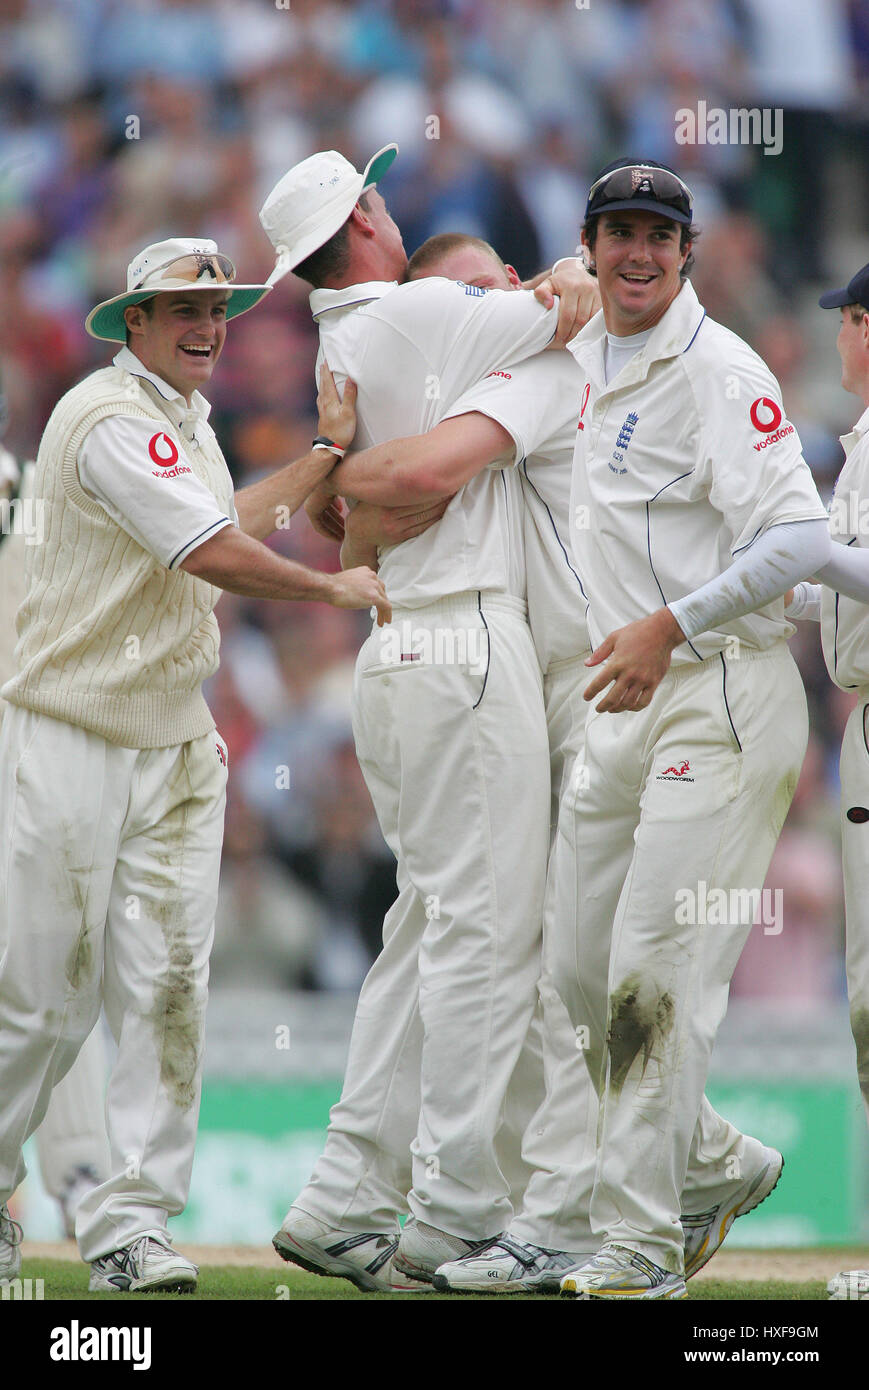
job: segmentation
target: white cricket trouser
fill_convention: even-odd
[[[57,1200],[62,1196],[70,1176],[77,1168],[86,1167],[103,1179],[108,1172],[108,1145],[105,1126],[105,1090],[108,1067],[105,1046],[98,1026],[85,1042],[67,1077],[54,1088],[46,1115],[35,1136],[41,1177],[46,1191]],[[0,915],[0,959],[5,948],[5,921]],[[7,704],[0,700],[0,723]]]
[[[587,653],[552,665],[544,677],[544,700],[549,737],[551,782],[551,850],[544,911],[542,975],[539,984],[540,1006],[531,1031],[537,1038],[536,1048],[526,1044],[511,1091],[532,1095],[533,1064],[546,1089],[537,1113],[527,1118],[521,1154],[530,1171],[521,1206],[509,1229],[518,1239],[550,1249],[590,1254],[598,1247],[589,1223],[589,1208],[595,1172],[597,1100],[572,1023],[551,978],[550,955],[556,906],[553,861],[559,815],[574,813],[567,793],[569,776],[583,761],[585,726],[589,705],[581,696],[595,672],[584,665]],[[516,1086],[520,1067],[529,1079],[523,1088]]]
[[[507,1090],[535,1009],[547,851],[549,796],[548,750],[539,667],[521,602],[505,596],[472,593],[394,614],[392,628],[374,629],[361,650],[356,667],[354,724],[357,752],[385,838],[398,859],[399,896],[384,921],[384,947],[364,982],[357,1009],[342,1097],[331,1113],[326,1148],[296,1206],[340,1229],[397,1231],[399,1212],[407,1210],[431,1225],[469,1239],[485,1239],[506,1229],[512,1215],[508,1181],[499,1165],[497,1145]],[[398,633],[405,656],[420,650],[423,659],[400,661],[393,645]],[[411,1189],[407,1190],[407,1145],[411,1137]]]
[[[108,1067],[105,1047],[99,1027],[95,1027],[83,1045],[70,1071],[52,1092],[47,1112],[35,1135],[41,1177],[46,1191],[57,1200],[62,1196],[70,1175],[79,1167],[88,1167],[102,1179],[108,1172],[108,1146],[105,1124],[105,1090]],[[0,958],[2,958],[5,932],[5,921],[0,919]]]
[[[753,920],[753,907],[789,806],[805,750],[808,726],[803,683],[784,643],[763,654],[742,649],[740,659],[715,658],[669,671],[646,710],[624,714],[589,714],[586,730],[586,768],[572,818],[562,816],[558,826],[572,829],[575,844],[556,848],[558,887],[556,981],[574,1026],[587,1026],[591,1040],[586,1059],[600,1097],[597,1172],[591,1207],[592,1228],[605,1239],[633,1248],[671,1272],[683,1269],[683,1237],[679,1217],[683,1185],[696,1197],[689,1210],[702,1210],[702,1192],[722,1185],[729,1156],[739,1164],[750,1143],[707,1105],[703,1093],[716,1032],[726,1009],[730,979]],[[709,912],[710,892],[719,906]]]
[[[108,1063],[101,1025],[96,1025],[83,1044],[73,1065],[65,1077],[53,1089],[46,1114],[35,1135],[41,1176],[46,1191],[56,1199],[60,1199],[71,1176],[77,1168],[89,1168],[103,1181],[111,1171],[105,1117],[105,1097]]]
[[[0,730],[0,913],[5,920],[8,945],[0,967],[0,1201],[7,1200],[24,1175],[21,1147],[45,1115],[53,1086],[67,1074],[104,1005],[119,1050],[105,1101],[112,1176],[85,1197],[77,1213],[77,1235],[82,1256],[88,1262],[129,1242],[183,1209],[187,1198],[198,1117],[208,968],[218,883],[226,777],[225,748],[212,733],[173,749],[137,750],[116,746],[77,726],[11,706]]]
[[[869,690],[861,689],[859,702],[850,715],[844,733],[840,762],[842,848],[846,914],[846,970],[851,1024],[856,1050],[858,1080],[869,1120],[869,740]]]

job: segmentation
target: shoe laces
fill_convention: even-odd
[[[20,1245],[23,1239],[23,1227],[9,1215],[8,1208],[4,1205],[0,1210],[0,1238],[13,1247]]]

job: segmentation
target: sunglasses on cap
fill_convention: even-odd
[[[670,171],[647,165],[632,165],[618,168],[606,173],[593,184],[589,190],[586,217],[614,202],[638,199],[651,199],[664,206],[671,207],[690,221],[693,205],[693,195],[685,183],[676,175]]]
[[[217,283],[227,283],[235,279],[236,271],[234,264],[227,256],[219,253],[194,252],[171,261],[162,266],[149,270],[144,277],[134,289],[144,288],[147,282],[149,289],[152,281],[182,281],[195,283],[207,274]]]

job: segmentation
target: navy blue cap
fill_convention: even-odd
[[[845,288],[829,291],[820,297],[818,302],[821,308],[837,308],[853,304],[860,304],[869,309],[869,263],[857,272]]]
[[[653,160],[620,159],[602,169],[590,188],[585,215],[586,219],[605,211],[630,210],[645,210],[660,213],[669,219],[684,225],[691,225],[693,213],[693,196],[690,189],[672,169]]]

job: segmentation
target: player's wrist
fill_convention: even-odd
[[[671,650],[686,640],[685,635],[672,611],[668,606],[664,606],[657,615],[660,624],[662,636],[669,645]]]

